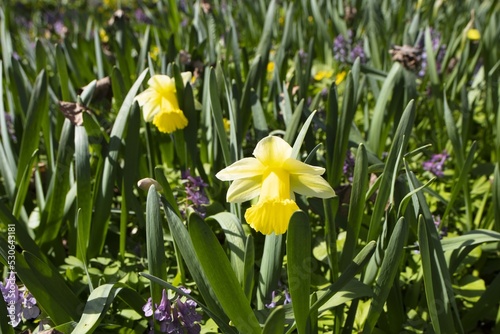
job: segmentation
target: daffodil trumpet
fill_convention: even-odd
[[[334,190],[321,175],[325,172],[324,168],[310,165],[297,160],[292,155],[292,148],[286,141],[276,136],[268,136],[259,141],[253,152],[254,157],[244,158],[236,162],[217,173],[216,177],[223,181],[233,181],[227,192],[227,202],[240,203],[258,197],[258,201],[245,212],[245,219],[252,228],[264,234],[274,233],[278,235],[286,232],[292,214],[299,209],[295,201],[295,193],[307,196],[313,196],[321,198],[329,198],[335,195]]]

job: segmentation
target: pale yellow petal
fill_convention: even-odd
[[[175,82],[173,79],[166,75],[153,75],[148,81],[148,85],[152,88],[158,91],[163,91],[166,89],[174,89],[175,91]]]
[[[217,173],[216,176],[219,179],[223,181],[228,181],[257,176],[262,174],[265,168],[261,162],[254,158],[243,158],[222,170]]]
[[[291,175],[291,189],[292,191],[306,196],[310,196],[322,198],[329,198],[334,196],[335,192],[326,180],[322,177],[317,175],[303,174],[297,175]]]
[[[291,174],[303,174],[322,175],[325,171],[325,169],[321,167],[314,166],[306,164],[302,162],[292,158],[290,158],[284,161],[282,168],[286,170]]]
[[[245,211],[245,218],[248,224],[257,231],[267,235],[274,232],[277,235],[285,233],[288,227],[290,219],[294,212],[299,209],[296,203],[290,199],[281,201],[273,200],[260,202]]]
[[[259,196],[261,189],[261,177],[259,176],[250,178],[240,179],[233,181],[228,190],[226,196],[228,202],[239,203],[247,201]]]
[[[161,104],[156,101],[153,99],[151,99],[144,104],[142,109],[143,113],[143,117],[146,122],[151,122],[154,118],[161,110]]]
[[[266,166],[273,167],[280,167],[286,159],[290,157],[292,152],[292,148],[286,141],[279,137],[275,136],[269,136],[264,138],[260,141],[257,144],[253,154],[260,162]]]
[[[190,82],[192,77],[192,73],[190,72],[182,72],[181,75],[183,82],[184,86],[185,86]]]

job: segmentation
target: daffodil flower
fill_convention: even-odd
[[[286,232],[292,214],[299,209],[294,199],[294,193],[322,198],[328,198],[334,196],[334,192],[330,185],[321,176],[326,169],[309,165],[295,159],[292,155],[292,147],[285,141],[279,137],[269,136],[260,141],[253,152],[254,158],[243,158],[217,173],[216,177],[223,181],[233,181],[227,192],[227,201],[238,203],[250,200],[259,196],[257,203],[248,208],[244,217],[251,227],[264,234],[282,234]]]
[[[160,132],[167,133],[171,133],[177,130],[185,128],[189,123],[183,112],[179,107],[176,92],[175,80],[167,75],[153,75],[148,81],[149,88],[138,95],[135,99],[143,109],[143,117],[146,122],[151,122],[158,128]],[[189,81],[191,72],[182,73],[183,81],[185,82]]]

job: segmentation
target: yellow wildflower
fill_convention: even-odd
[[[319,70],[314,76],[314,80],[319,81],[324,80],[322,79],[326,79],[331,78],[334,72],[333,70]]]
[[[106,32],[103,28],[100,28],[99,30],[99,34],[100,38],[103,43],[108,43],[109,41],[109,37]]]
[[[267,72],[273,73],[275,68],[275,63],[273,61],[269,61],[271,62],[268,62],[267,67]]]
[[[469,29],[467,32],[467,38],[473,41],[475,41],[480,40],[481,36],[480,32],[476,29]]]
[[[171,133],[179,129],[183,129],[188,125],[188,121],[183,112],[179,107],[176,93],[175,80],[166,75],[155,75],[148,80],[149,88],[137,96],[136,99],[140,106],[143,107],[143,117],[146,122],[151,122],[158,128],[160,132],[167,133]],[[185,82],[190,80],[190,73],[182,73]]]
[[[336,75],[335,84],[338,85],[342,82],[343,82],[346,76],[347,76],[347,72],[345,71],[343,71],[341,72]]]
[[[294,193],[323,198],[328,198],[334,196],[334,192],[330,185],[320,176],[325,172],[324,168],[309,165],[295,159],[292,155],[292,147],[285,141],[279,137],[269,136],[264,138],[257,144],[253,154],[256,158],[244,158],[236,162],[217,173],[216,177],[223,181],[233,181],[227,192],[227,201],[237,203],[247,201],[259,196],[258,202],[246,211],[245,218],[251,227],[264,234],[282,234],[286,232],[292,214],[299,209],[294,199]]]
[[[228,132],[230,131],[230,120],[224,117],[223,119],[223,123],[225,131]]]

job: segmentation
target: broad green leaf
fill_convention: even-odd
[[[19,218],[20,213],[24,203],[27,193],[29,184],[31,180],[31,176],[33,167],[36,161],[37,161],[38,149],[36,149],[31,156],[31,158],[27,165],[25,166],[22,179],[20,184],[18,184],[18,189],[15,200],[14,204],[13,215],[17,218]]]
[[[243,287],[244,279],[244,261],[246,237],[240,222],[236,216],[227,212],[221,212],[207,218],[208,219],[213,219],[220,225],[225,234],[226,240],[230,253],[230,259],[231,265],[238,280]]]
[[[282,334],[283,332],[284,325],[285,319],[285,311],[282,306],[277,306],[271,313],[267,319],[263,329],[262,334]]]
[[[156,192],[156,187],[153,185],[149,188],[148,193],[146,207],[146,241],[148,265],[148,269],[151,274],[161,279],[165,280],[167,279],[165,250],[164,243],[161,214],[160,213],[159,198]],[[151,284],[151,295],[154,303],[159,304],[163,290],[155,284]]]
[[[287,269],[290,294],[298,333],[304,334],[309,332],[308,327],[309,301],[311,277],[311,261],[312,257],[311,248],[311,229],[307,215],[301,211],[297,211],[291,216],[287,234]]]
[[[217,299],[227,315],[236,328],[241,332],[246,333],[261,333],[260,326],[240,285],[232,269],[228,259],[218,240],[208,226],[200,219],[192,219],[189,225],[189,234],[192,240],[196,256]]]
[[[77,257],[85,262],[87,249],[90,238],[90,234],[92,210],[91,174],[90,161],[89,146],[87,133],[84,127],[78,125],[75,129],[75,171],[77,187],[77,208],[80,209],[79,216],[79,222],[77,228],[78,242],[84,247],[80,248],[77,248]]]

